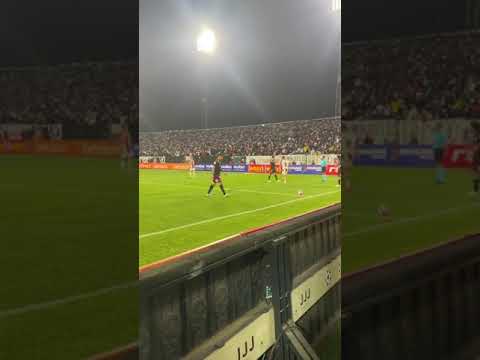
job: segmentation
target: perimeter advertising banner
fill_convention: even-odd
[[[186,170],[190,169],[190,165],[186,163],[139,163],[139,168],[142,169],[151,169],[170,170]]]
[[[356,150],[354,161],[355,165],[389,166],[422,167],[431,167],[435,165],[434,156],[432,149],[430,145],[359,145]]]
[[[248,165],[248,172],[253,173],[269,173],[270,171],[270,165],[258,164],[250,164],[252,165]],[[276,172],[279,173],[281,172],[281,167],[280,165],[276,165]]]
[[[360,145],[357,149],[354,161],[355,165],[392,166],[417,167],[431,167],[435,166],[433,151],[431,145],[403,145],[399,146],[389,145]],[[443,159],[444,166],[450,168],[467,168],[472,166],[474,145],[465,145],[453,144],[447,146]]]
[[[444,155],[443,163],[446,167],[457,168],[468,168],[472,166],[474,150],[474,145],[449,145]]]
[[[222,165],[222,171],[226,172],[251,173],[257,173],[268,174],[270,170],[270,165]],[[139,169],[149,169],[172,170],[189,170],[189,164],[183,163],[139,163]],[[321,174],[321,167],[317,165],[306,166],[296,165],[291,165],[289,168],[289,174]],[[212,171],[214,165],[199,164],[194,166],[197,171]],[[326,175],[330,175],[337,176],[339,168],[336,166],[328,165],[326,169]],[[279,164],[277,167],[277,173],[281,173],[281,168]]]
[[[10,141],[4,144],[0,144],[0,153],[17,154],[35,154],[81,156],[97,156],[104,157],[119,156],[120,152],[120,146],[117,142],[106,140],[32,140],[30,141]]]

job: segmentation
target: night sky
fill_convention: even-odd
[[[201,107],[202,87],[208,77],[210,111],[209,116],[209,127],[219,127],[315,118],[334,115],[339,48],[339,17],[330,12],[331,0],[305,0],[299,1],[281,0],[208,1],[176,0],[140,0],[140,122],[142,130],[201,128]],[[219,43],[217,53],[205,63],[205,57],[195,51],[195,38],[203,23],[215,29]]]
[[[461,30],[465,28],[465,0],[404,0],[400,1],[382,0],[342,0],[342,42],[348,42],[418,35]]]
[[[0,10],[0,66],[19,66],[45,64],[71,63],[77,61],[89,61],[118,60],[123,59],[134,60],[138,58],[138,2],[133,1],[93,0],[70,1],[56,0],[29,1],[24,0],[3,0]]]
[[[201,106],[201,87],[206,84],[205,77],[209,78],[210,127],[261,123],[329,116],[334,112],[336,79],[338,67],[338,46],[339,19],[330,13],[331,0],[231,0],[143,0],[139,1],[85,0],[75,2],[60,0],[29,1],[23,0],[3,0],[0,15],[0,67],[68,63],[79,61],[134,60],[140,58],[140,112],[142,129],[200,128]],[[460,30],[464,28],[465,1],[437,0],[403,1],[366,0],[342,0],[342,38],[344,42]],[[219,42],[218,53],[206,63],[195,50],[195,38],[202,24],[208,24],[216,31]]]

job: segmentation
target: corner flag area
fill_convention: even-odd
[[[267,182],[267,174],[229,173],[222,173],[223,181],[229,197],[224,197],[218,188],[214,189],[210,197],[206,196],[211,180],[211,172],[198,172],[191,178],[187,171],[159,170],[141,170],[139,175],[140,191],[140,208],[139,265],[143,266],[255,228],[261,227],[328,206],[341,201],[341,193],[336,176],[328,176],[325,183],[319,175],[289,175],[286,184],[281,181]]]

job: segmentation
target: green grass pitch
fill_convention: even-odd
[[[140,171],[140,254],[139,258],[141,266],[190,250],[247,230],[276,222],[333,204],[341,201],[341,192],[336,177],[327,177],[325,184],[319,175],[289,175],[286,185],[282,181],[267,183],[267,174],[223,173],[222,178],[229,197],[224,198],[219,188],[215,188],[210,198],[206,196],[211,179],[211,172],[198,172],[194,177],[190,177],[187,171],[171,171],[146,169]],[[299,190],[303,190],[304,196],[297,195]]]
[[[138,324],[138,292],[136,287],[115,288],[111,286],[133,282],[138,278],[138,225],[136,215],[138,204],[137,181],[136,171],[129,175],[120,168],[118,159],[105,159],[26,156],[0,156],[2,175],[0,183],[0,221],[1,225],[0,276],[2,284],[0,288],[0,359],[47,359],[52,360],[81,359],[137,340]]]
[[[452,240],[458,239],[470,234],[480,233],[480,198],[470,196],[472,175],[468,169],[447,169],[447,183],[440,185],[434,183],[434,169],[415,169],[364,167],[352,169],[352,191],[342,193],[342,213],[343,217],[342,228],[343,233],[342,254],[343,272],[346,273],[387,261]],[[388,219],[377,215],[377,209],[382,203],[390,209],[391,215]]]

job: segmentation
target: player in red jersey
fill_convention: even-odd
[[[477,196],[480,192],[480,144],[476,144],[474,151],[473,159],[473,170],[474,174],[473,185],[473,193]]]

